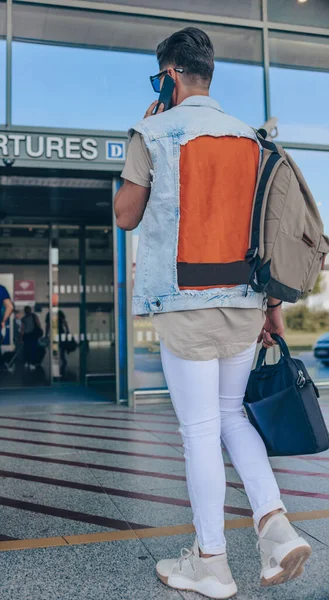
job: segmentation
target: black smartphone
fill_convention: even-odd
[[[164,80],[161,90],[158,104],[155,109],[154,113],[155,115],[159,107],[163,102],[164,105],[164,111],[168,110],[171,106],[172,96],[173,91],[175,87],[175,81],[170,75],[166,74]]]

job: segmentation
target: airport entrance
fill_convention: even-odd
[[[15,306],[14,313],[2,334],[1,355],[0,388],[44,386],[67,384],[82,384],[93,388],[114,401],[116,394],[116,368],[113,229],[112,208],[112,176],[107,172],[77,171],[71,170],[10,168],[0,168],[0,284],[6,288]],[[38,336],[31,345],[31,336],[26,335],[33,326]]]
[[[126,135],[117,133],[112,135],[101,131],[65,130],[9,127],[0,130],[0,284],[6,288],[15,306],[14,313],[1,333],[0,389],[71,385],[81,385],[91,388],[112,400],[127,399],[127,373],[125,236],[113,226],[113,196],[119,185],[118,177],[124,164],[126,151]],[[37,331],[37,338],[27,344],[31,328]]]

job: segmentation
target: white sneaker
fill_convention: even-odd
[[[208,558],[204,558],[200,557],[199,552],[197,537],[191,550],[184,548],[181,552],[181,556],[178,560],[174,559],[162,560],[157,563],[156,570],[158,576],[162,582],[172,588],[187,591],[193,591],[213,599],[223,600],[233,597],[237,592],[237,587],[233,579],[228,563],[226,553]]]
[[[262,563],[261,578],[261,584],[267,586],[281,584],[300,576],[303,572],[303,565],[312,552],[311,547],[306,540],[299,536],[283,512],[275,514],[268,520],[260,533],[259,533],[255,525],[256,532],[259,536],[259,540],[257,546],[260,551]]]

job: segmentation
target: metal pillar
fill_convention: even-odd
[[[79,275],[80,297],[79,317],[80,325],[80,371],[79,375],[81,384],[85,386],[86,382],[87,363],[86,356],[87,345],[86,330],[86,243],[85,226],[81,224],[79,232]]]
[[[113,238],[114,250],[113,254],[114,262],[114,297],[115,313],[116,375],[117,403],[128,401],[128,366],[127,321],[126,264],[126,234],[116,226],[115,216],[113,212]],[[120,187],[120,179],[115,177],[112,181],[113,182],[112,195],[114,208],[114,198],[116,193]]]
[[[7,12],[7,25],[6,48],[6,127],[9,128],[12,124],[12,0],[7,0],[6,4]]]
[[[264,24],[263,25],[262,35],[263,41],[263,56],[264,78],[264,90],[265,120],[267,121],[271,116],[270,93],[270,66],[269,43],[268,20],[267,0],[262,0],[262,15]]]

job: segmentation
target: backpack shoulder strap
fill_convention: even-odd
[[[267,141],[263,136],[263,129],[261,132],[257,132],[257,137],[259,142],[263,149],[267,150],[268,155],[265,163],[263,166],[257,185],[254,202],[253,209],[250,238],[250,245],[245,257],[250,266],[250,274],[249,283],[256,292],[262,292],[267,281],[260,282],[256,272],[260,265],[262,258],[259,253],[260,249],[260,243],[262,220],[264,213],[264,205],[267,199],[265,194],[268,183],[272,175],[274,169],[278,162],[282,160],[282,155],[276,145],[272,142]],[[270,275],[269,270],[264,278],[269,280]]]
[[[246,260],[251,259],[258,253],[259,249],[260,227],[262,210],[266,187],[275,166],[277,162],[281,159],[281,155],[276,145],[272,142],[266,141],[261,135],[257,135],[258,139],[262,147],[270,152],[270,153],[262,170],[257,186],[253,209],[250,242],[250,247],[247,252],[246,256]]]

